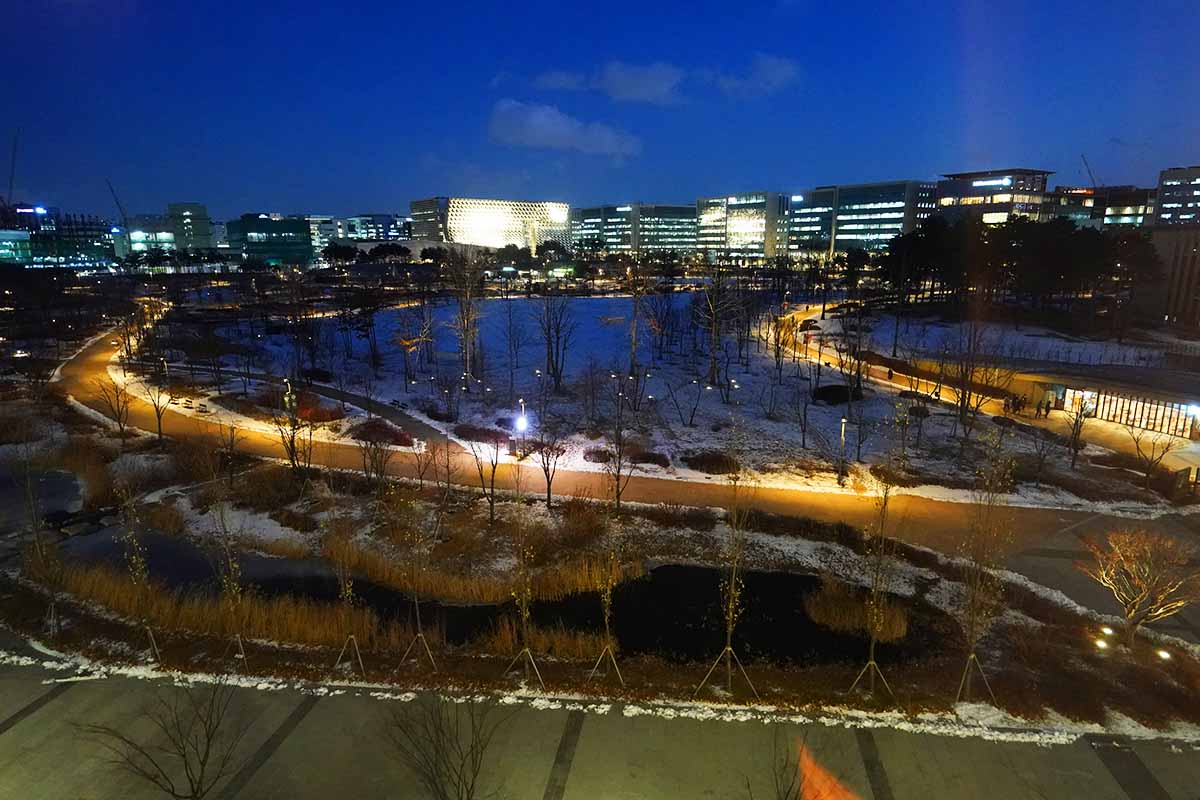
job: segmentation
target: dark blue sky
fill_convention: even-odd
[[[5,114],[0,117],[0,163],[6,164],[13,127],[21,127],[17,198],[115,215],[104,181],[111,178],[130,213],[158,211],[170,200],[205,201],[216,219],[251,210],[346,214],[367,211],[406,211],[413,197],[448,194],[567,200],[573,204],[628,200],[690,202],[700,195],[757,189],[792,191],[826,183],[932,177],[942,172],[1018,165],[1056,170],[1055,182],[1087,183],[1079,154],[1086,153],[1101,182],[1153,184],[1161,167],[1200,162],[1200,63],[1196,58],[1200,3],[1157,0],[1153,3],[1006,0],[1002,2],[718,2],[354,2],[222,3],[133,0],[19,0],[5,11]]]

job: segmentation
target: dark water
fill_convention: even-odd
[[[614,592],[613,628],[623,654],[649,654],[680,663],[711,659],[725,643],[720,603],[720,570],[706,567],[668,565],[657,567],[643,577],[623,583]],[[803,609],[803,597],[820,586],[817,576],[779,572],[749,571],[744,576],[743,613],[735,634],[735,646],[747,661],[821,663],[862,660],[866,644],[857,637],[837,634],[809,620]],[[315,559],[295,560],[244,554],[240,557],[244,582],[266,596],[290,595],[325,602],[337,602],[338,582],[325,562]],[[216,572],[212,559],[204,550],[187,541],[154,534],[142,536],[151,575],[175,589],[216,591]],[[452,645],[469,642],[513,610],[512,603],[461,605],[422,601],[422,621],[439,625]],[[587,592],[556,601],[535,603],[531,614],[537,625],[592,631],[603,630],[599,596]],[[935,609],[921,603],[921,613],[911,616],[908,636],[900,643],[879,646],[879,657],[901,662],[924,655],[938,637],[933,627],[945,618]],[[105,562],[121,570],[125,567],[123,545],[106,532],[72,540],[67,546],[68,556],[88,563]],[[354,589],[357,600],[384,618],[410,616],[411,600],[401,592],[357,578]]]

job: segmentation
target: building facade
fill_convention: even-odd
[[[387,213],[372,213],[348,217],[343,220],[343,228],[338,238],[378,241],[403,240],[412,238],[410,220],[403,216]]]
[[[99,217],[92,215],[62,213],[58,208],[18,203],[3,209],[0,220],[0,228],[7,232],[5,251],[11,253],[13,259],[26,259],[19,262],[32,267],[61,267],[85,270],[110,268],[114,258],[114,231],[120,230]]]
[[[708,260],[728,259],[740,264],[759,264],[785,254],[787,250],[788,196],[775,192],[753,192],[741,194],[697,199],[696,205],[696,251]]]
[[[1102,229],[1112,229],[1126,227],[1140,227],[1153,223],[1157,190],[1140,188],[1130,185],[1113,186],[1081,187],[1058,186],[1044,194],[1040,221],[1066,217],[1082,227],[1086,226]]]
[[[1200,225],[1190,226],[1179,224],[1156,226],[1151,233],[1151,239],[1162,261],[1165,278],[1165,291],[1160,293],[1163,312],[1162,322],[1191,329],[1200,329]]]
[[[937,212],[952,220],[968,216],[980,218],[986,224],[1001,224],[1017,217],[1022,217],[1037,220],[1041,218],[1043,201],[1047,190],[1047,179],[1054,172],[1025,168],[1006,169],[946,174],[936,185]]]
[[[1162,226],[1200,226],[1200,165],[1195,166],[1170,168],[1162,171],[1159,178],[1155,219],[1155,224]]]
[[[292,265],[305,266],[312,262],[314,256],[309,222],[305,219],[283,218],[278,215],[262,214],[243,214],[240,218],[225,223],[231,255],[243,261],[256,260],[272,265]]]
[[[912,231],[935,210],[935,186],[932,182],[912,181],[896,181],[880,183],[827,186],[790,196],[788,223],[788,252],[793,255],[830,250],[841,252],[851,249],[884,250],[891,238]]]
[[[452,197],[436,197],[411,202],[412,238],[498,248],[510,245],[534,249],[548,241],[554,241],[566,249],[570,246],[569,205],[564,203],[541,201],[521,201]]]
[[[211,251],[215,249],[211,219],[205,205],[192,202],[168,203],[166,216],[172,227],[175,247],[180,251],[201,252]]]
[[[656,253],[674,253],[682,258],[694,254],[696,247],[696,206],[631,203],[623,205],[609,205],[570,210],[570,235],[572,249],[577,252],[608,253],[627,253],[636,257]]]

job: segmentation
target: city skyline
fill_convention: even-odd
[[[580,206],[614,202],[680,203],[727,191],[785,191],[834,184],[933,179],[948,171],[1022,165],[1055,171],[1055,183],[1089,185],[1080,155],[1087,155],[1100,183],[1151,186],[1160,168],[1195,162],[1192,147],[1200,130],[1200,86],[1189,80],[1186,48],[1158,48],[1159,40],[1194,23],[1198,13],[1186,4],[1171,4],[1131,19],[1116,4],[1067,4],[1051,11],[955,9],[935,17],[904,6],[882,15],[846,4],[832,11],[784,1],[726,20],[704,5],[600,20],[587,10],[529,3],[521,11],[475,10],[465,19],[431,8],[395,15],[293,6],[285,20],[263,11],[201,12],[128,3],[114,7],[54,3],[15,12],[14,83],[35,98],[3,138],[20,128],[14,199],[116,216],[104,179],[111,179],[129,213],[152,211],[180,198],[205,202],[216,220],[253,210],[347,215],[369,211],[403,211],[411,199],[439,195],[552,199]],[[283,59],[256,34],[267,30],[295,57]],[[794,32],[815,27],[824,33],[809,43]],[[1182,77],[1148,83],[1142,72]],[[496,48],[498,40],[537,45]],[[157,72],[134,68],[143,63],[161,63]],[[1047,69],[1062,78],[1048,85]]]

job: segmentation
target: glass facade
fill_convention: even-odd
[[[697,228],[696,249],[708,259],[726,258],[739,263],[759,263],[787,253],[788,196],[773,192],[754,192],[720,197],[698,199],[696,205]]]
[[[828,186],[791,196],[788,225],[788,252],[796,255],[808,251],[826,251],[834,239],[834,250],[843,252],[853,248],[882,251],[893,237],[912,230],[934,211],[934,184],[920,181],[899,181],[886,183]]]
[[[1041,218],[1043,201],[1047,188],[1047,178],[1054,172],[1021,168],[1010,169],[948,174],[937,183],[936,194],[939,213],[951,218],[967,215],[979,217],[987,224],[1001,224],[1016,216],[1037,220]]]
[[[260,260],[273,265],[307,265],[314,259],[309,222],[305,219],[286,219],[267,214],[244,214],[239,219],[229,221],[226,226],[231,251],[245,260]]]
[[[1200,166],[1170,168],[1161,172],[1157,193],[1156,225],[1200,226]]]
[[[1064,408],[1074,410],[1082,409],[1098,419],[1186,438],[1196,438],[1200,433],[1200,407],[1150,398],[1125,395],[1113,392],[1078,389],[1067,387],[1063,399]]]
[[[363,214],[355,216],[348,217],[343,220],[343,236],[350,239],[379,241],[386,240],[403,240],[411,238],[411,226],[408,219],[395,214]]]
[[[692,254],[696,248],[696,206],[656,205],[633,203],[629,204],[572,209],[571,214],[570,234],[572,247],[576,252],[644,254],[654,252],[674,252],[682,256]]]

